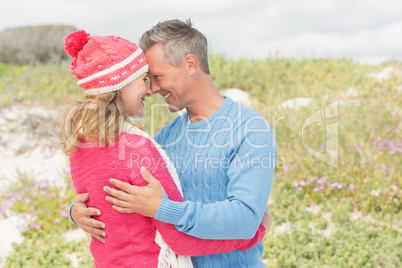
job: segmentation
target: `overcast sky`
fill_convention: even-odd
[[[20,26],[50,24],[65,24],[72,25],[94,35],[119,35],[136,43],[142,33],[160,21],[175,18],[183,19],[191,18],[195,27],[205,34],[209,41],[210,52],[223,54],[232,58],[242,57],[261,58],[273,55],[302,58],[309,57],[351,58],[357,61],[370,62],[392,59],[402,60],[402,0],[396,0],[233,0],[171,1],[153,0],[144,1],[122,0],[0,0],[0,30]]]

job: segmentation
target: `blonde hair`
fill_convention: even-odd
[[[128,121],[129,115],[124,107],[120,92],[119,90],[107,93],[94,95],[86,95],[86,99],[78,100],[67,108],[61,116],[59,122],[59,127],[61,127],[61,149],[68,155],[73,152],[84,138],[89,142],[97,142],[99,147],[108,144],[114,144],[115,140],[123,131],[124,123]],[[139,123],[130,123],[134,126],[142,128]]]

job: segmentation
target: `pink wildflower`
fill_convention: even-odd
[[[389,172],[390,170],[387,166],[383,165],[381,167],[382,170]]]
[[[41,226],[37,224],[33,223],[32,225],[31,223],[30,229],[34,229],[38,230],[41,229]]]
[[[61,213],[61,216],[67,218],[69,217],[68,212],[65,210],[64,209]]]
[[[324,183],[328,183],[327,182],[328,177],[322,177],[318,179],[317,182],[318,184],[322,186]]]

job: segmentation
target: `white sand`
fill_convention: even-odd
[[[0,108],[0,192],[4,193],[9,185],[16,181],[17,177],[17,171],[27,174],[36,180],[45,180],[57,183],[63,183],[63,174],[68,171],[68,158],[58,147],[59,138],[56,123],[57,123],[58,111],[55,109],[45,108],[38,106],[27,106],[20,104]],[[12,242],[20,243],[23,239],[21,232],[16,226],[24,224],[20,216],[16,215],[5,219],[0,220],[0,260],[8,255],[12,248]]]
[[[15,180],[17,175],[17,171],[28,174],[29,176],[38,180],[47,180],[57,182],[62,181],[62,174],[67,171],[68,165],[67,157],[62,151],[58,149],[58,130],[56,126],[58,111],[54,109],[46,109],[42,107],[34,106],[26,106],[17,104],[9,107],[4,107],[0,109],[0,155],[1,159],[0,166],[0,189],[4,190],[7,186]]]

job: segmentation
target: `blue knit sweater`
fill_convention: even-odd
[[[167,196],[163,198],[155,218],[175,225],[177,229],[192,236],[207,239],[248,239],[253,237],[261,221],[272,188],[277,149],[273,132],[267,120],[254,110],[241,105],[226,97],[225,101],[213,115],[196,123],[190,123],[187,112],[177,117],[174,121],[165,126],[154,138],[167,153],[176,168],[182,185],[185,202],[181,203],[170,201]],[[209,268],[224,267],[266,267],[261,259],[263,252],[263,245],[261,241],[255,247],[245,251],[236,250],[230,253],[209,255],[191,258],[195,267]]]

